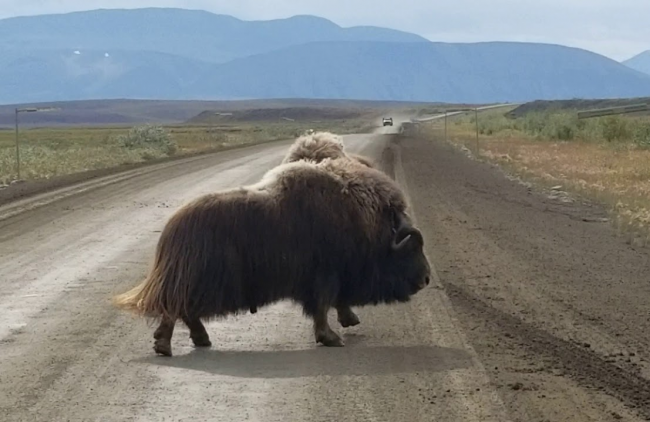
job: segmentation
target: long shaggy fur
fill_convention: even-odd
[[[306,134],[297,138],[290,148],[283,160],[282,163],[288,163],[303,160],[315,162],[317,163],[327,158],[333,159],[346,157],[357,161],[367,167],[375,168],[375,166],[372,160],[367,157],[358,154],[346,153],[341,137],[329,132],[316,132]]]
[[[208,319],[259,307],[287,298],[301,303],[306,314],[313,316],[321,302],[342,303],[352,306],[407,301],[428,271],[428,264],[420,248],[411,255],[391,255],[391,246],[395,240],[396,219],[409,223],[404,196],[395,182],[383,173],[353,160],[325,158],[318,163],[302,161],[283,164],[270,171],[256,185],[223,191],[200,197],[178,210],[166,224],[157,245],[153,267],[144,281],[129,291],[115,297],[113,303],[119,308],[152,318],[183,319]]]
[[[348,157],[359,162],[367,167],[374,168],[376,168],[375,165],[374,161],[370,159],[371,158],[359,154],[347,153]]]
[[[342,140],[339,136],[329,132],[315,132],[303,135],[297,138],[290,148],[282,162],[282,164],[304,160],[319,162],[326,158],[341,158],[346,157]]]

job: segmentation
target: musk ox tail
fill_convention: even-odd
[[[135,287],[124,293],[114,296],[112,302],[115,307],[144,317],[157,319],[162,318],[174,320],[189,315],[188,311],[191,293],[196,283],[200,281],[200,275],[209,253],[199,246],[210,246],[201,239],[197,239],[194,235],[201,228],[194,224],[187,226],[187,213],[192,211],[190,207],[186,207],[171,218],[160,237],[156,250],[154,265],[145,279]]]
[[[142,301],[144,289],[146,285],[148,280],[145,280],[138,285],[132,289],[124,293],[117,295],[112,298],[112,304],[116,307],[123,310],[135,313],[139,313],[139,305]]]
[[[181,314],[184,304],[182,293],[177,296],[164,291],[165,287],[164,276],[159,270],[160,266],[158,264],[141,283],[128,291],[118,295],[114,296],[112,302],[115,307],[145,317],[154,318],[167,317],[176,320]]]
[[[160,316],[161,312],[151,312],[152,304],[155,300],[152,298],[157,297],[159,285],[160,284],[150,275],[139,284],[130,290],[121,294],[114,296],[112,302],[114,306],[120,309],[137,314],[141,316],[152,316],[150,317]]]

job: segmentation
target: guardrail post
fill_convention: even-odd
[[[448,141],[447,122],[448,113],[445,109],[444,127],[444,139],[446,143]]]

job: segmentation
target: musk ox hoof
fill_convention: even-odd
[[[207,335],[203,336],[201,336],[194,338],[192,338],[192,341],[195,347],[200,348],[207,347],[211,347],[212,343]]]
[[[344,347],[344,343],[342,339],[338,335],[332,331],[320,333],[316,335],[316,342],[322,344],[327,347]]]
[[[153,348],[156,353],[163,356],[167,356],[171,357],[172,355],[172,351],[170,341],[166,339],[156,339]]]
[[[346,328],[355,326],[359,324],[360,324],[360,320],[358,316],[351,312],[348,314],[340,315],[338,319],[338,320],[342,327]]]

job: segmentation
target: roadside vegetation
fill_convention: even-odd
[[[368,129],[372,121],[366,118],[325,120],[319,122],[271,121],[153,126],[145,124],[132,127],[69,127],[21,129],[19,135],[20,143],[21,179],[28,180],[47,178],[91,170],[100,169],[196,153],[219,151],[227,148],[293,138],[309,129],[334,131],[343,134]],[[0,130],[0,185],[6,185],[16,178],[15,164],[16,156],[14,130]]]
[[[509,110],[499,109],[479,113],[479,132],[480,158],[496,163],[512,174],[545,187],[563,191],[605,204],[610,209],[613,222],[621,233],[627,235],[633,243],[647,244],[650,240],[650,117],[646,115],[618,115],[578,120],[576,110],[532,110],[515,118],[507,117]],[[476,122],[473,115],[464,115],[448,119],[448,138],[451,142],[474,152],[476,143]],[[425,130],[441,135],[441,122],[426,126]]]

